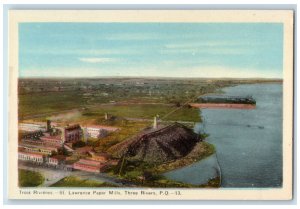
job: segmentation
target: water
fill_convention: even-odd
[[[237,96],[244,96],[251,95],[257,101],[256,109],[249,110],[229,109],[202,109],[202,116],[204,120],[204,124],[197,124],[195,128],[196,132],[203,129],[209,134],[207,141],[215,145],[217,152],[217,157],[222,173],[222,187],[281,187],[282,183],[282,84],[252,84],[250,85],[241,85],[223,89],[226,95]],[[204,181],[209,176],[214,177],[214,162],[201,161],[189,166],[166,173],[166,176],[172,179],[184,182],[197,184]]]
[[[165,173],[164,176],[170,179],[191,184],[198,185],[206,184],[209,180],[215,177],[220,176],[220,170],[216,157],[216,155],[212,155],[202,160],[185,167],[181,168],[171,171]]]

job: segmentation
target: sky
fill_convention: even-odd
[[[230,78],[283,78],[283,25],[275,23],[19,23],[19,77],[110,77],[114,76],[155,77],[176,77],[209,78],[223,77]]]

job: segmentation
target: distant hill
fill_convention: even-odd
[[[195,144],[201,140],[197,134],[193,132],[193,130],[183,125],[178,123],[173,124],[159,129],[153,129],[149,131],[142,133],[130,140],[124,141],[110,148],[110,152],[113,152],[115,156],[122,157],[125,153],[127,159],[137,160],[154,163],[162,163],[174,160],[185,156],[194,148]]]

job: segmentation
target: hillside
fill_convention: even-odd
[[[178,123],[174,123],[174,124],[157,129],[153,129],[146,131],[135,137],[130,140],[127,140],[116,145],[111,147],[110,151],[114,153],[117,157],[122,157],[125,153],[127,159],[137,160],[146,162],[155,163],[163,163],[181,158],[187,155],[194,147],[200,140],[199,136],[190,129],[183,125]]]

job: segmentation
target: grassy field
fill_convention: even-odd
[[[180,108],[173,106],[169,105],[155,104],[133,104],[129,105],[104,105],[97,107],[93,108],[89,108],[83,112],[82,116],[93,118],[98,118],[100,121],[102,117],[103,119],[105,112],[115,116],[122,117],[134,118],[149,119],[153,119],[154,116],[158,115],[162,118],[168,113],[173,111],[173,113],[162,119],[165,120],[179,121],[183,121],[200,122],[200,117],[199,110],[195,108],[191,108],[185,107]]]
[[[21,95],[19,95],[19,113],[20,117],[33,115],[47,113],[71,109],[75,108],[79,108],[85,105],[87,103],[86,102],[83,97],[79,96],[77,92],[44,92],[46,93],[40,92],[42,93],[33,93]]]
[[[104,182],[96,181],[94,180],[82,179],[78,177],[74,176],[68,176],[50,186],[53,187],[115,187],[117,186]]]
[[[35,119],[44,121],[47,119],[55,118],[56,115],[63,120],[67,121],[69,119],[73,122],[87,121],[96,120],[96,122],[103,122],[104,114],[108,113],[114,116],[121,117],[149,119],[153,119],[154,116],[158,115],[163,118],[168,113],[173,111],[173,113],[162,119],[166,120],[199,122],[200,120],[199,110],[196,108],[183,107],[179,108],[174,105],[160,104],[131,104],[121,105],[107,104],[105,105],[101,104],[90,106],[84,106],[84,101],[77,101],[77,98],[72,97],[72,94],[66,95],[65,97],[60,94],[54,95],[51,94],[46,96],[40,97],[29,95],[20,95],[20,99],[19,108],[20,118],[34,115],[45,114]],[[71,113],[66,112],[62,113],[60,111],[68,111],[69,109]],[[74,117],[70,117],[73,111]],[[66,117],[63,117],[64,113]]]
[[[18,170],[19,182],[19,186],[22,187],[36,187],[40,185],[44,182],[44,177],[40,173],[32,171],[20,169]]]
[[[96,151],[102,152],[104,151],[108,151],[109,148],[114,145],[133,136],[149,125],[149,123],[145,122],[144,122],[125,121],[122,125],[120,130],[109,134],[108,136],[100,139],[93,139],[89,141],[90,145],[92,145]]]

